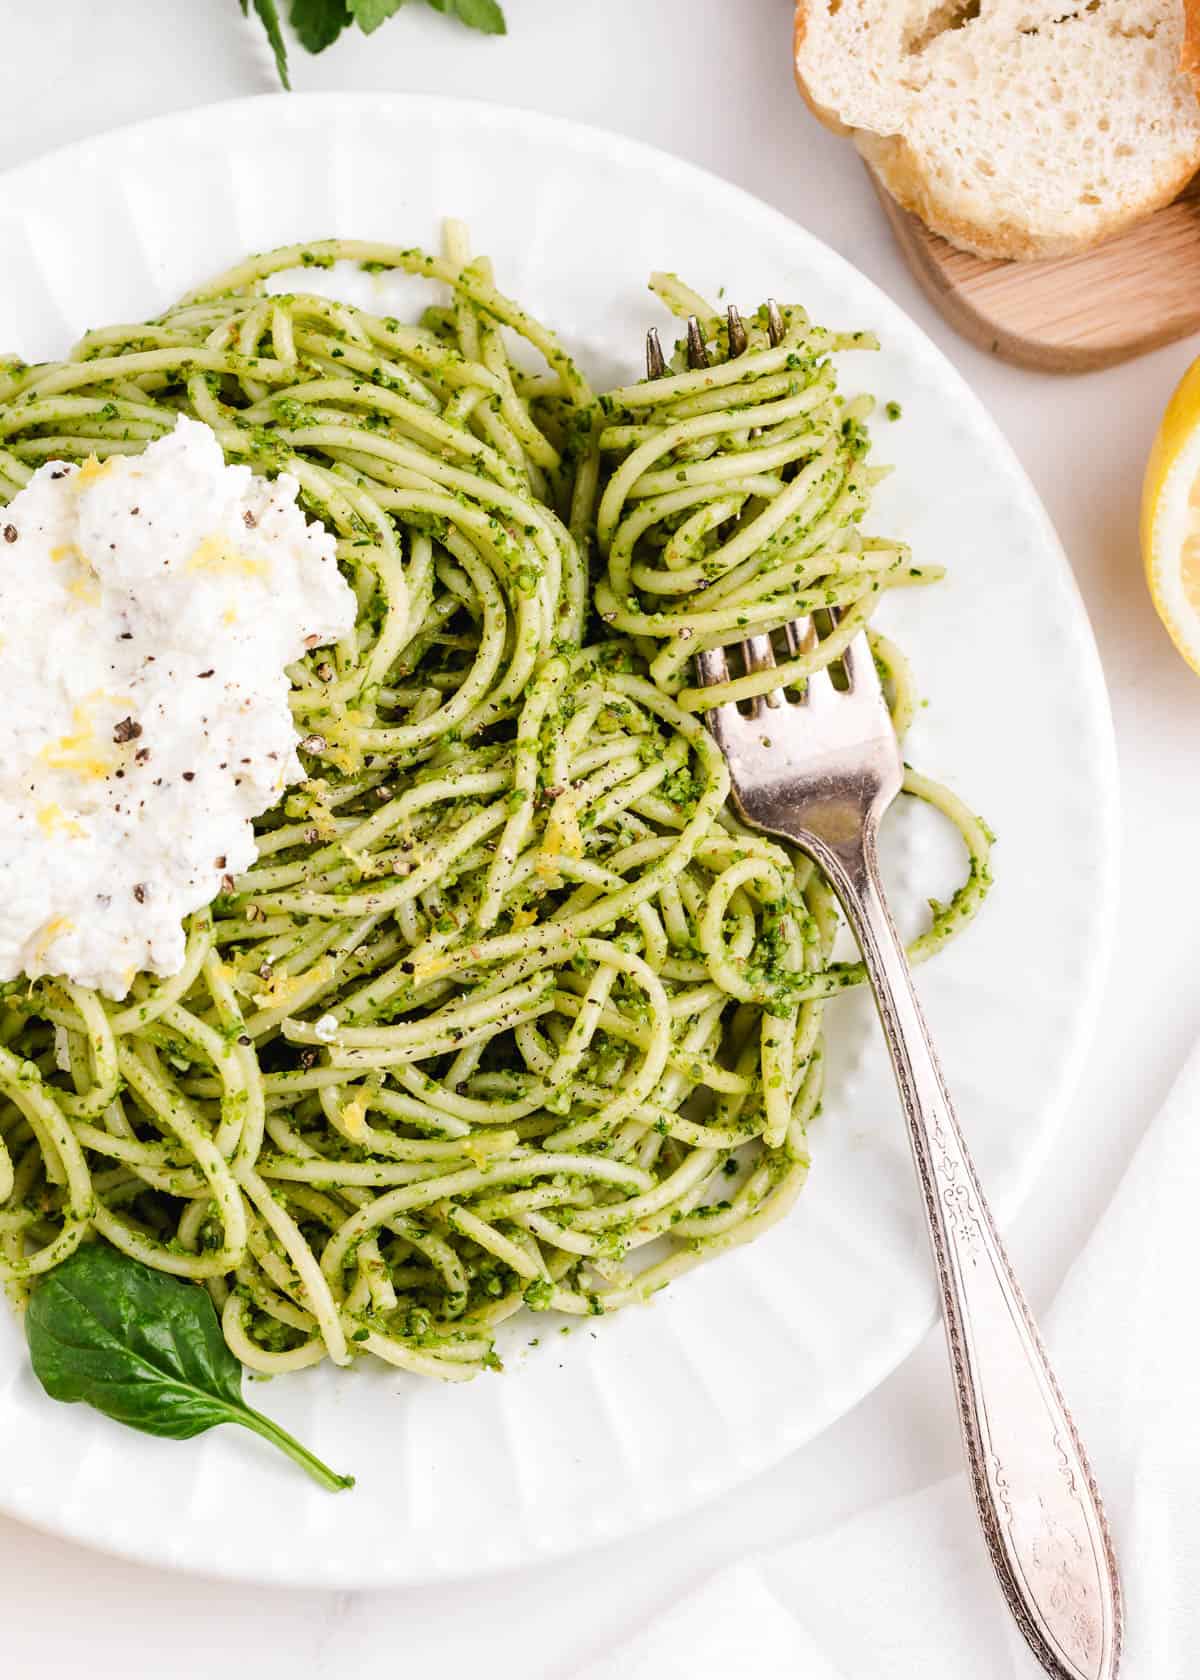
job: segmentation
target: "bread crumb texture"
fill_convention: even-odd
[[[1173,198],[1200,166],[1200,103],[1184,60],[1185,0],[881,0],[799,0],[796,17],[796,74],[802,92],[817,116],[838,132],[848,132],[897,200],[953,242],[990,258],[1056,257],[1085,249]],[[1189,46],[1200,37],[1200,0],[1187,0]]]

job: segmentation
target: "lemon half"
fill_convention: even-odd
[[[1194,363],[1177,388],[1163,418],[1147,464],[1142,500],[1141,545],[1148,583],[1157,612],[1182,655],[1195,670],[1200,673],[1200,360]]]

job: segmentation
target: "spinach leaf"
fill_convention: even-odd
[[[347,0],[291,0],[290,21],[302,46],[312,53],[319,53],[331,44],[351,21],[351,15]]]
[[[185,1440],[221,1423],[238,1423],[275,1444],[330,1491],[354,1486],[354,1478],[333,1473],[278,1425],[246,1404],[241,1393],[242,1368],[224,1341],[211,1299],[202,1287],[155,1271],[101,1241],[82,1245],[35,1288],[27,1310],[26,1329],[33,1370],[49,1396],[64,1402],[85,1402],[117,1421],[152,1434]]]

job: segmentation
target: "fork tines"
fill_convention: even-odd
[[[694,371],[712,365],[698,316],[693,315],[686,319],[687,364]],[[646,356],[647,378],[654,380],[667,376],[669,369],[657,329],[651,328],[646,335]],[[748,335],[740,313],[734,304],[727,306],[728,352],[730,359],[741,356],[748,347]],[[767,327],[770,344],[777,347],[782,341],[786,329],[783,317],[775,298],[767,300]]]
[[[847,682],[841,691],[833,682],[829,666],[818,667],[803,680],[803,691],[796,696],[795,705],[821,708],[853,697],[879,699],[882,688],[865,631],[858,631],[839,656]],[[777,661],[771,635],[757,634],[746,638],[739,643],[744,671],[748,675],[777,668]],[[720,647],[697,653],[695,663],[700,687],[714,687],[731,681],[726,648]],[[787,621],[781,631],[790,657],[814,651],[821,641],[810,619]],[[756,715],[763,704],[775,710],[785,704],[784,688],[778,686],[750,701],[750,715]],[[721,703],[717,709],[721,714],[738,710],[736,703]]]
[[[710,362],[703,335],[697,316],[688,317],[686,324],[687,342],[687,358],[689,367],[693,369],[708,368]]]

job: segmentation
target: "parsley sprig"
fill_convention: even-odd
[[[301,46],[316,54],[330,46],[346,28],[356,24],[364,34],[371,34],[405,5],[409,0],[290,0],[289,18]],[[485,34],[505,35],[506,20],[498,0],[424,0],[431,8]],[[252,0],[254,10],[266,32],[283,86],[290,88],[286,42],[281,25],[280,9],[285,0]],[[251,0],[240,0],[243,15],[249,15]]]

